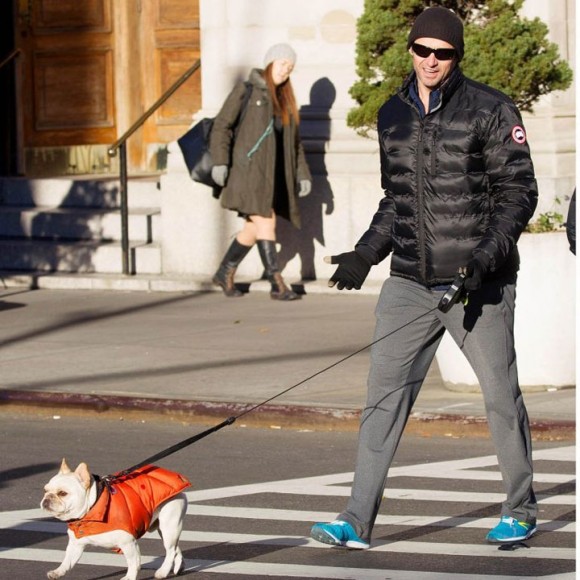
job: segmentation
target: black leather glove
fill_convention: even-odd
[[[326,257],[324,260],[328,263],[339,265],[332,277],[329,279],[328,286],[333,287],[337,285],[338,290],[346,289],[351,290],[352,288],[359,290],[364,282],[372,266],[371,262],[355,251],[351,251],[334,256]]]
[[[465,271],[466,278],[464,284],[465,290],[469,292],[478,290],[481,288],[483,280],[489,271],[490,260],[486,254],[482,252],[478,252],[466,266]]]

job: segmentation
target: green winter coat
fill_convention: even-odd
[[[234,87],[214,121],[210,139],[210,151],[214,165],[226,165],[230,168],[227,182],[221,193],[221,205],[225,208],[249,215],[257,215],[269,217],[273,206],[276,142],[273,128],[265,134],[268,127],[273,118],[273,108],[266,83],[261,70],[253,69],[247,81],[251,87],[251,93],[241,123],[237,129],[237,135],[232,147],[235,126],[242,108],[246,91],[246,83],[240,82]],[[283,127],[284,159],[285,176],[287,186],[289,215],[282,215],[296,226],[300,228],[300,214],[297,200],[300,180],[312,180],[306,161],[297,126],[291,117],[289,125]]]

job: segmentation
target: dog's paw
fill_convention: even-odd
[[[47,574],[47,578],[51,580],[53,580],[61,577],[64,576],[64,573],[62,573],[57,569],[50,571]]]

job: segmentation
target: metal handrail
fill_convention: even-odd
[[[0,69],[1,69],[9,62],[15,58],[20,54],[22,53],[22,49],[18,48],[12,51],[0,64]]]
[[[153,113],[175,93],[188,78],[200,68],[202,60],[198,59],[191,68],[186,71],[126,132],[114,143],[108,149],[108,156],[115,157],[119,149],[121,197],[121,242],[123,258],[123,274],[127,275],[135,272],[130,272],[130,257],[128,223],[128,182],[127,165],[126,142],[130,136],[138,130]]]

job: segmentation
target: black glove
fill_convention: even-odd
[[[338,290],[346,289],[351,290],[352,288],[359,290],[364,282],[372,266],[371,262],[355,251],[351,251],[334,256],[325,257],[325,262],[339,265],[332,277],[329,279],[328,286],[333,287],[337,285]]]
[[[481,288],[483,280],[488,273],[490,260],[486,253],[478,252],[466,266],[465,271],[466,278],[464,284],[465,290],[469,292],[478,290]]]

